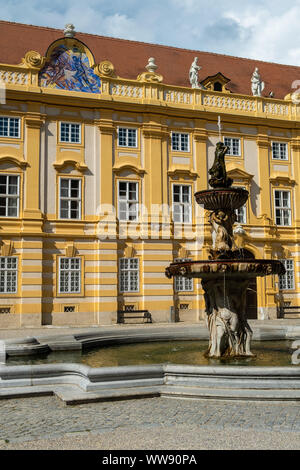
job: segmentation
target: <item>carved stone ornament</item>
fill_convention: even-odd
[[[64,34],[64,36],[70,38],[74,38],[76,34],[75,28],[73,24],[70,23],[65,25]]]
[[[106,77],[115,78],[117,77],[114,66],[110,61],[106,60],[104,61],[103,61],[97,65],[96,65],[94,69],[98,74]]]
[[[155,58],[152,57],[148,59],[148,63],[145,68],[151,73],[155,73],[158,66],[155,63]]]
[[[163,81],[163,76],[159,74],[155,73],[158,66],[155,63],[155,59],[152,57],[148,59],[148,63],[145,67],[147,71],[139,75],[137,78],[138,81],[160,83]]]
[[[21,65],[30,68],[41,69],[44,65],[46,61],[46,57],[44,57],[39,53],[35,51],[30,51],[25,54],[25,56],[22,60]]]
[[[76,248],[73,242],[70,242],[70,243],[66,245],[65,250],[66,257],[75,257],[77,252]]]
[[[12,255],[14,246],[14,242],[10,240],[4,240],[2,241],[1,254],[2,256],[7,257]]]

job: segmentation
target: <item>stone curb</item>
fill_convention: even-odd
[[[300,400],[300,367],[259,367],[219,366],[188,366],[163,364],[147,366],[130,366],[95,368],[77,364],[49,364],[32,366],[0,366],[0,398],[10,398],[20,396],[55,395],[67,404],[73,404],[120,399],[139,398],[158,396],[184,398],[216,398],[256,400],[296,401]]]

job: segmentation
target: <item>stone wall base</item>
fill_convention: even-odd
[[[20,328],[21,326],[21,315],[19,314],[1,314],[0,317],[0,328],[3,329]]]
[[[66,326],[90,326],[96,324],[95,316],[95,312],[86,312],[88,313],[80,312],[74,312],[62,313],[51,313],[43,314],[43,325]]]

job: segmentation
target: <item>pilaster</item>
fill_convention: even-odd
[[[29,233],[38,233],[42,232],[43,216],[40,206],[40,171],[41,167],[40,162],[40,152],[41,128],[44,122],[43,116],[39,112],[38,104],[30,104],[28,113],[25,118],[26,136],[26,143],[25,147],[27,166],[25,174],[24,195],[25,193],[24,203],[23,218],[22,231]]]

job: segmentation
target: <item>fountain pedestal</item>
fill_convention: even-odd
[[[238,279],[232,280],[226,280],[224,272],[224,278],[206,280],[202,279],[202,286],[205,292],[204,296],[205,300],[207,317],[207,324],[210,334],[209,348],[206,354],[210,357],[231,356],[248,356],[252,355],[250,348],[250,342],[252,335],[252,331],[246,319],[246,292],[249,284],[249,280],[239,281]]]

